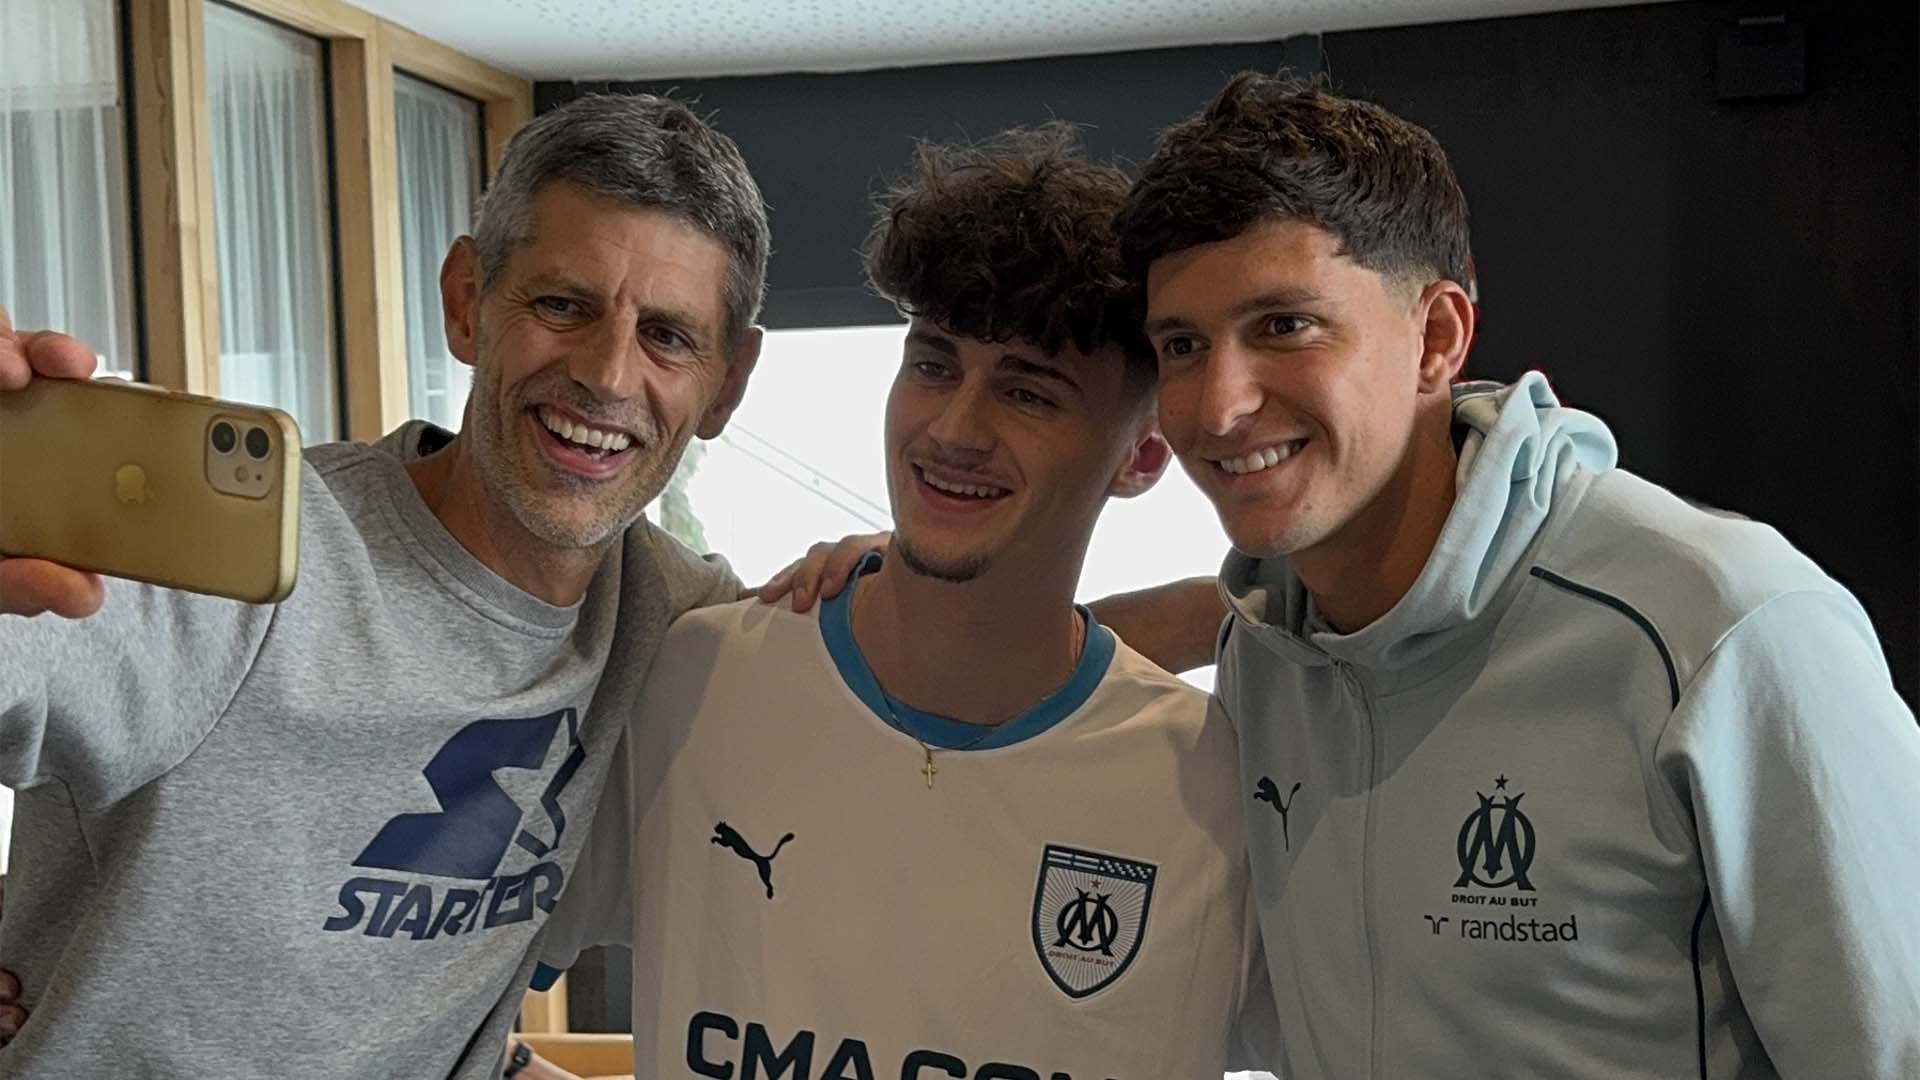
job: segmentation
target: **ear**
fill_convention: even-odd
[[[1126,457],[1109,485],[1108,494],[1113,497],[1130,498],[1140,495],[1151,489],[1165,472],[1173,457],[1171,449],[1154,419],[1154,410],[1149,408],[1141,429],[1130,446]]]
[[[703,415],[696,430],[697,435],[703,439],[712,439],[721,434],[730,418],[742,400],[747,383],[760,355],[764,337],[762,327],[754,326],[748,329],[739,345],[728,359],[728,366],[720,393]]]
[[[477,364],[477,336],[482,278],[482,269],[477,246],[470,236],[460,236],[451,247],[442,263],[440,283],[446,337],[450,352],[460,361],[470,366]]]
[[[1416,304],[1416,315],[1422,319],[1422,350],[1418,366],[1421,392],[1447,392],[1463,367],[1472,339],[1476,316],[1470,299],[1459,284],[1450,280],[1440,280],[1427,285]]]

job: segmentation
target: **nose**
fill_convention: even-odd
[[[1222,437],[1231,434],[1241,422],[1259,411],[1263,396],[1253,369],[1253,359],[1245,349],[1234,343],[1216,344],[1211,350],[1202,373],[1197,420],[1208,435]]]
[[[988,453],[994,448],[994,439],[990,419],[992,404],[992,389],[986,379],[969,376],[944,397],[938,414],[928,428],[928,435],[945,449],[956,452]]]
[[[599,401],[619,401],[634,397],[640,390],[644,377],[643,369],[646,361],[631,324],[614,319],[604,319],[593,334],[586,336],[567,357],[567,371],[572,380],[590,392]]]

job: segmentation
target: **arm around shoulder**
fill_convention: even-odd
[[[625,546],[623,575],[633,575],[635,560],[646,560],[664,583],[670,621],[689,610],[731,602],[743,598],[746,588],[724,556],[716,553],[699,554],[670,533],[643,519],[629,528]]]
[[[1096,618],[1137,651],[1170,672],[1184,672],[1213,662],[1216,642],[1226,612],[1215,577],[1198,577],[1104,598],[1089,605]]]

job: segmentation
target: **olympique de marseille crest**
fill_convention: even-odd
[[[1134,961],[1144,937],[1157,871],[1154,864],[1049,843],[1044,850],[1033,907],[1033,940],[1042,966],[1057,987],[1072,999],[1086,998],[1116,981]]]

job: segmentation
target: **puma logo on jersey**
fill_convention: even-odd
[[[1257,782],[1254,797],[1256,801],[1264,801],[1272,804],[1281,817],[1283,834],[1283,849],[1290,852],[1289,822],[1288,817],[1293,799],[1302,786],[1300,782],[1294,783],[1287,796],[1286,801],[1282,801],[1277,786],[1271,778],[1262,776]]]
[[[754,851],[744,837],[722,820],[716,824],[710,843],[724,847],[741,857],[755,864],[760,878],[765,886],[767,898],[771,899],[775,896],[772,881],[772,863],[786,843],[794,839],[794,833],[788,832],[778,841],[771,852],[763,856]]]

